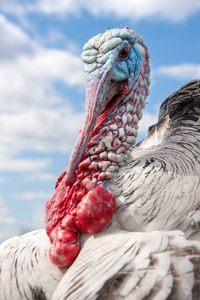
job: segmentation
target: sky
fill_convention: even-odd
[[[200,0],[86,0],[1,0],[0,5],[0,241],[30,230],[44,228],[44,203],[52,197],[56,180],[66,167],[71,150],[81,128],[84,117],[85,99],[85,93],[82,63],[80,57],[84,44],[93,36],[103,32],[108,29],[129,27],[142,37],[149,49],[151,66],[151,91],[140,124],[138,142],[145,137],[148,127],[157,122],[159,107],[164,100],[188,81],[200,78]]]

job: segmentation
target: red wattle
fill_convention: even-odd
[[[111,220],[116,208],[116,203],[115,196],[110,192],[100,186],[97,186],[86,194],[78,205],[76,213],[76,223],[79,230],[83,232],[95,232],[100,230],[106,226]]]
[[[67,215],[62,219],[61,223],[60,227],[61,225],[61,228],[67,231],[70,231],[76,233],[78,231],[77,228],[75,221],[75,220],[74,216],[67,214],[69,215]]]
[[[59,267],[65,267],[71,265],[74,261],[80,250],[79,245],[78,243],[72,244],[65,244],[57,242],[54,242],[50,247],[49,252],[49,256],[52,262],[53,263]]]
[[[111,219],[116,209],[116,202],[113,194],[100,186],[97,186],[91,190],[86,194],[86,190],[82,188],[73,194],[72,195],[71,199],[76,198],[78,194],[81,200],[79,203],[77,200],[68,212],[63,205],[67,199],[64,192],[65,191],[65,187],[62,182],[58,188],[59,192],[61,191],[60,197],[55,196],[53,201],[48,201],[45,207],[48,214],[46,214],[47,228],[46,228],[51,244],[49,252],[49,256],[52,262],[59,267],[66,267],[72,264],[77,256],[80,250],[78,238],[79,232],[95,232],[105,227]],[[58,212],[52,219],[52,212]],[[78,185],[74,182],[74,186],[78,187]],[[60,198],[63,200],[59,202]],[[64,212],[66,214],[63,218]]]
[[[58,225],[55,230],[54,239],[52,242],[52,245],[51,245],[49,250],[49,254],[51,261],[59,267],[65,267],[72,264],[78,254],[80,249],[79,248],[78,233],[70,232],[72,231],[63,230],[61,226]]]

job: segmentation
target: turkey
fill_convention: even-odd
[[[145,98],[149,95],[150,71],[148,50],[143,41],[136,33],[127,28],[109,30],[92,38],[84,47],[82,56],[86,78],[86,112],[85,121],[66,168],[57,181],[54,196],[46,203],[45,210],[46,230],[35,231],[9,240],[0,245],[0,299],[114,299],[200,299],[200,253],[199,228],[200,214],[199,210],[200,144],[199,118],[200,114],[200,81],[196,80],[189,83],[165,100],[160,109],[158,122],[150,128],[146,138],[133,148],[137,135],[138,123],[142,116],[142,110],[145,106]]]
[[[127,160],[136,141],[138,122],[142,115],[142,110],[146,104],[145,100],[149,93],[150,75],[149,56],[147,48],[140,37],[127,28],[109,30],[90,39],[83,49],[82,56],[86,81],[86,111],[84,123],[74,147],[66,168],[57,181],[54,196],[45,204],[45,214],[46,232],[49,237],[51,245],[49,253],[51,261],[59,267],[65,267],[72,264],[79,252],[79,232],[95,232],[104,228],[111,220],[116,208],[116,201],[114,193],[110,193],[107,183],[115,173]]]

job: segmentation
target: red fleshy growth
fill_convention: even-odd
[[[108,167],[111,163],[108,159],[107,155],[108,151],[105,144],[101,142],[102,137],[107,134],[101,125],[108,119],[109,124],[113,121],[109,119],[107,114],[111,114],[114,109],[123,97],[124,92],[129,90],[127,83],[123,83],[123,88],[117,100],[103,109],[95,127],[91,138],[85,151],[83,158],[70,181],[66,183],[65,176],[65,172],[59,177],[57,187],[51,200],[46,203],[45,207],[46,217],[45,215],[46,230],[52,245],[50,251],[50,257],[53,263],[60,267],[64,267],[71,264],[76,257],[79,251],[78,240],[78,232],[95,232],[105,227],[111,220],[116,208],[116,202],[113,194],[101,186],[102,181],[109,179],[110,173],[101,168],[101,160]],[[124,147],[122,153],[126,147],[126,143],[121,141],[119,137],[110,145],[117,148]],[[69,232],[76,234],[70,236]],[[127,148],[131,147],[127,143]],[[121,121],[121,114],[119,118]]]
[[[65,244],[57,242],[54,242],[50,247],[49,252],[49,256],[52,262],[53,263],[59,267],[65,267],[71,265],[77,256],[80,250],[79,245],[78,243],[72,244]]]
[[[66,214],[67,203],[69,203],[69,199],[68,197],[67,190],[62,181],[57,188],[51,200],[47,201],[45,205],[45,215],[46,231],[48,236],[50,235],[57,225],[64,217]]]
[[[78,231],[77,228],[75,221],[75,219],[73,215],[66,215],[62,220],[60,225],[62,229],[76,233]]]
[[[78,233],[77,228],[74,222],[74,216],[66,215],[63,219],[51,232],[49,236],[50,240],[52,244],[49,250],[49,256],[52,262],[59,267],[65,267],[71,265],[75,259],[79,252],[80,248],[79,249]]]
[[[102,126],[107,119],[110,125],[113,120],[107,117],[113,112],[115,108],[128,92],[130,88],[127,82],[123,82],[119,87],[119,94],[117,98],[103,109],[98,119],[87,147],[80,163],[70,181],[66,182],[65,171],[58,179],[55,192],[51,200],[46,203],[45,207],[46,217],[45,215],[46,228],[51,244],[49,255],[53,263],[60,267],[64,267],[72,264],[79,252],[78,237],[79,231],[84,232],[95,232],[105,227],[111,220],[116,208],[116,203],[114,195],[101,186],[102,181],[109,179],[110,173],[102,169],[100,163],[103,159],[105,165],[108,167],[107,161],[110,163],[107,156],[108,150],[105,143],[101,142],[102,138],[107,134],[107,129]],[[111,147],[115,146],[114,151],[121,145],[126,149],[125,144],[120,140],[112,143]],[[119,123],[121,120],[121,116],[123,112],[119,110]],[[131,146],[127,144],[128,148]],[[99,154],[101,152],[101,158]]]
[[[64,177],[60,182],[56,190],[52,199],[46,203],[45,208],[46,214],[45,218],[46,226],[46,231],[52,245],[50,246],[49,255],[52,262],[59,267],[65,267],[72,264],[79,252],[79,246],[78,237],[79,231],[86,232],[95,232],[106,226],[113,216],[116,206],[115,198],[112,193],[99,186],[92,189],[87,193],[86,189],[82,186],[82,182],[79,180],[72,180],[73,183],[71,187],[65,185]]]
[[[95,232],[100,230],[106,226],[111,220],[116,208],[116,203],[115,196],[110,192],[100,186],[97,186],[85,195],[80,203],[77,208],[77,221],[76,219],[77,226],[80,231],[91,232]]]

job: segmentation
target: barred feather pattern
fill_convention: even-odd
[[[34,300],[50,300],[54,290],[60,281],[66,269],[60,269],[51,262],[49,258],[48,251],[50,244],[47,236],[45,230],[37,230],[18,237],[11,238],[0,245],[0,300],[23,300],[27,299]]]
[[[135,299],[139,300],[143,299],[156,300],[174,299],[179,300],[193,299],[194,300],[199,299],[199,295],[200,289],[199,284],[200,242],[188,241],[185,238],[183,233],[179,231],[142,233],[135,233],[124,231],[107,230],[105,232],[97,233],[95,236],[83,235],[82,242],[84,245],[82,250],[77,259],[63,277],[53,295],[53,300],[108,300],[106,299],[120,300],[124,299],[129,300]]]
[[[0,245],[0,264],[1,268],[0,279],[0,299],[6,300],[108,300],[137,299],[162,300],[169,299],[184,300],[189,299],[198,300],[200,291],[200,242],[186,240],[182,231],[174,231],[164,232],[160,231],[137,233],[114,229],[110,227],[94,235],[85,233],[81,237],[82,250],[73,264],[67,269],[60,269],[51,263],[48,257],[48,249],[50,244],[46,236],[45,230],[33,231],[22,236],[13,238]]]
[[[166,100],[161,107],[160,117],[158,123],[150,128],[148,135],[145,140],[135,147],[130,158],[109,183],[109,187],[116,197],[117,201],[117,210],[115,216],[116,221],[121,224],[121,227],[127,230],[136,231],[167,230],[180,229],[190,238],[199,239],[200,205],[200,146],[200,81],[194,81],[185,86]]]

